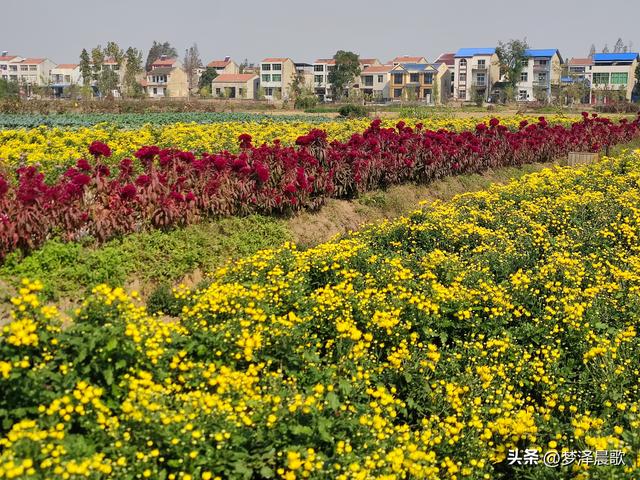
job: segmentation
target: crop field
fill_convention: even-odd
[[[623,150],[640,139],[640,116],[616,121],[585,113],[581,118],[547,117],[364,120],[199,116],[122,116],[113,121],[87,116],[62,116],[39,128],[28,118],[0,118],[0,265],[31,273],[18,284],[7,319],[0,323],[0,479],[330,479],[389,480],[412,479],[636,479],[640,477],[640,339],[640,150]],[[481,191],[416,206],[409,215],[369,226],[305,250],[288,241],[276,220],[322,209],[328,200],[349,201],[399,185],[424,184],[451,177],[554,161],[573,151],[603,153],[614,147],[622,151],[588,166],[547,169]],[[75,260],[54,253],[90,248],[95,258],[127,252],[122,261],[147,263],[156,269],[174,267],[135,257],[148,242],[148,255],[162,255],[162,250],[187,250],[195,237],[212,256],[237,247],[231,261],[207,272],[196,285],[181,284],[154,302],[124,283],[124,265],[68,308],[52,302],[49,270]],[[512,461],[516,449],[572,459],[552,468]],[[45,250],[51,252],[40,273],[31,267]],[[602,461],[576,461],[586,450]]]

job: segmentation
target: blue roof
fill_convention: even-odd
[[[462,57],[471,57],[479,55],[493,55],[495,52],[495,48],[461,48],[455,53],[455,57],[459,58]]]
[[[525,56],[530,57],[549,57],[549,58],[555,55],[559,51],[556,49],[528,49],[526,50],[525,51]]]
[[[607,62],[624,61],[631,62],[635,60],[640,54],[636,52],[630,52],[626,53],[597,53],[593,55],[593,62]]]
[[[427,64],[411,63],[401,63],[400,66],[401,66],[406,70],[414,70],[423,71],[431,66]]]

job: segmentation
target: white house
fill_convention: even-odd
[[[635,83],[635,70],[640,60],[640,54],[636,52],[629,52],[627,53],[598,53],[593,56],[591,94],[591,103],[608,103],[614,100],[619,96],[631,101],[631,97]]]
[[[484,100],[488,100],[491,92],[491,88],[494,83],[499,80],[499,70],[498,57],[495,52],[495,48],[461,48],[454,54],[455,70],[455,74],[454,99],[461,101],[470,101],[474,100],[474,92],[477,92]]]
[[[563,61],[559,51],[556,49],[529,49],[524,52],[528,60],[521,73],[519,82],[517,84],[517,99],[520,101],[534,101],[539,100],[550,101],[552,97],[552,86],[560,86],[561,70]]]
[[[78,64],[60,64],[51,70],[50,78],[51,82],[51,87],[55,96],[58,97],[62,96],[68,88],[72,85],[78,85],[82,84],[81,72]]]

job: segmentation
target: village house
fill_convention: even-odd
[[[543,101],[548,102],[552,99],[553,93],[559,87],[562,74],[562,65],[563,61],[559,51],[556,49],[529,49],[524,52],[528,60],[521,73],[519,81],[516,86],[517,90],[517,101]]]
[[[246,99],[258,99],[260,84],[259,76],[255,74],[237,74],[239,73],[227,74],[223,73],[215,78],[212,82],[211,89],[213,98]]]
[[[479,97],[485,101],[489,99],[492,85],[499,80],[500,75],[500,71],[497,54],[495,52],[495,48],[461,48],[454,54],[455,66],[455,76],[454,99],[461,101],[472,101]]]
[[[593,56],[591,92],[590,100],[592,104],[610,103],[619,100],[631,100],[633,89],[635,85],[635,70],[640,60],[640,55],[636,52],[628,52],[626,53],[597,53]]]
[[[260,65],[260,84],[264,97],[269,100],[286,100],[290,98],[290,86],[296,72],[295,64],[290,58],[276,57],[264,58]]]
[[[175,98],[186,97],[188,94],[188,81],[186,72],[185,72],[179,59],[163,56],[154,62],[151,67],[142,83],[147,95],[152,98],[170,97]]]

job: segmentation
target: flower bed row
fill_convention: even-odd
[[[249,134],[239,135],[240,153],[202,154],[148,146],[135,152],[136,161],[124,158],[115,169],[104,162],[112,153],[106,144],[94,141],[89,149],[94,161],[81,159],[51,184],[47,184],[43,173],[32,166],[18,168],[17,179],[0,177],[0,257],[17,248],[27,251],[36,248],[55,234],[71,242],[89,235],[101,241],[120,235],[149,228],[169,228],[196,222],[204,217],[261,213],[282,213],[304,208],[317,209],[328,197],[349,198],[366,191],[408,181],[426,182],[449,175],[482,171],[489,168],[548,161],[576,150],[597,151],[606,146],[630,140],[640,134],[640,119],[615,123],[605,118],[590,118],[585,114],[583,120],[568,127],[552,126],[542,117],[534,125],[523,121],[517,131],[511,131],[494,118],[487,125],[479,124],[474,131],[459,132],[425,130],[419,124],[412,128],[400,121],[395,128],[381,128],[381,120],[376,120],[361,134],[355,134],[346,142],[328,142],[325,131],[315,129],[297,139],[295,148],[279,144],[253,146]]]

